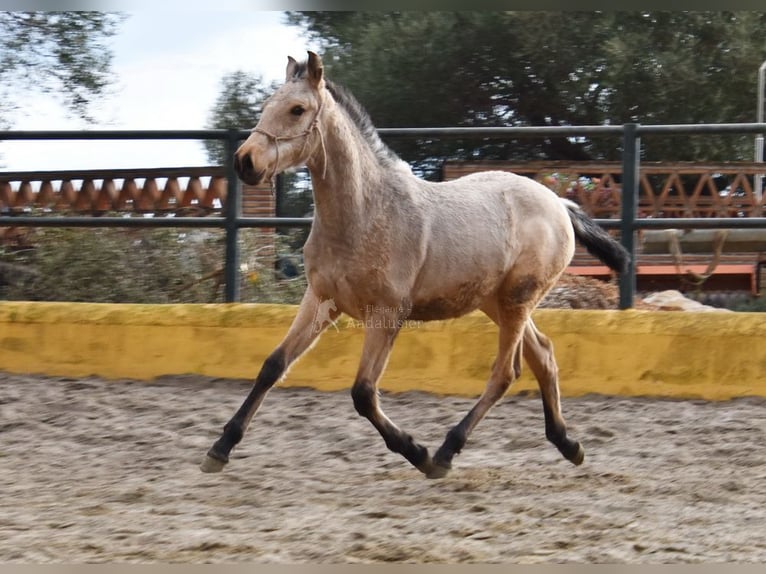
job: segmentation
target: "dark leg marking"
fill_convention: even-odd
[[[376,409],[375,386],[369,380],[357,380],[352,387],[351,393],[353,402],[355,409],[359,415],[366,418],[370,418]]]
[[[460,453],[467,441],[468,433],[466,426],[467,418],[460,423],[449,430],[442,445],[438,449],[433,458],[433,464],[447,470],[451,469],[454,456]]]
[[[545,427],[546,437],[551,443],[555,445],[565,458],[576,465],[582,464],[584,457],[584,450],[578,441],[568,438],[565,426],[555,419],[549,406],[544,403],[543,405],[545,420]]]
[[[445,475],[451,468],[451,463],[454,456],[460,453],[467,441],[468,437],[475,427],[495,403],[502,398],[512,383],[512,379],[509,375],[491,380],[479,401],[459,423],[448,431],[444,441],[433,457],[433,463],[439,470],[433,474],[432,478],[439,478]]]
[[[285,371],[286,365],[284,350],[277,349],[266,359],[257,377],[253,387],[243,403],[233,417],[224,427],[222,436],[215,442],[208,452],[207,456],[224,464],[228,462],[230,452],[241,440],[247,425],[268,391],[279,379]]]
[[[375,384],[365,379],[360,379],[354,383],[351,393],[355,409],[359,415],[368,419],[381,435],[388,449],[401,455],[414,466],[419,469],[429,462],[429,456],[426,448],[416,443],[411,435],[401,430],[384,416],[377,403],[377,392]]]

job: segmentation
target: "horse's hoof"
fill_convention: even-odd
[[[582,446],[578,442],[578,448],[574,455],[569,458],[570,462],[577,466],[581,465],[584,462],[585,452]]]
[[[217,473],[222,471],[226,463],[226,462],[210,456],[211,455],[207,455],[203,461],[200,466],[200,470],[205,473]]]
[[[426,477],[430,479],[439,479],[443,478],[448,474],[451,469],[437,464],[432,464],[430,469],[426,473]]]
[[[437,479],[444,478],[448,474],[451,469],[451,466],[447,466],[436,463],[429,459],[426,463],[417,468],[429,479]]]

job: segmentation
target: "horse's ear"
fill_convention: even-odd
[[[285,82],[290,81],[295,74],[296,68],[297,70],[298,63],[295,59],[288,55],[288,62],[286,70],[286,77]]]
[[[308,78],[313,87],[317,89],[323,77],[323,66],[321,57],[312,51],[308,51]]]

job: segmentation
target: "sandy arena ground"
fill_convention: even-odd
[[[446,480],[430,481],[388,450],[369,423],[355,415],[348,393],[321,393],[306,389],[274,389],[223,474],[205,475],[197,469],[203,455],[249,389],[249,382],[173,376],[152,383],[0,375],[0,562],[416,562],[762,562],[766,559],[766,398],[745,398],[723,403],[591,396],[563,399],[571,433],[586,446],[586,463],[578,468],[565,461],[544,438],[542,410],[537,396],[509,396],[480,424]],[[433,450],[473,403],[470,399],[409,393],[382,397],[388,415]]]

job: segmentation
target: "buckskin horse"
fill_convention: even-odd
[[[287,58],[286,81],[264,102],[258,123],[236,152],[234,160],[239,179],[254,186],[291,167],[306,165],[311,175],[315,208],[314,221],[303,252],[308,286],[287,335],[265,361],[248,396],[208,452],[200,468],[207,473],[221,471],[271,388],[342,312],[365,325],[363,351],[351,392],[355,410],[373,424],[391,451],[398,453],[429,478],[444,478],[475,427],[520,374],[522,355],[540,385],[546,436],[571,463],[582,464],[585,452],[579,442],[569,437],[561,410],[557,367],[551,342],[535,325],[530,314],[561,275],[573,256],[575,238],[613,270],[624,273],[628,262],[628,252],[572,202],[563,199],[535,180],[507,172],[489,171],[439,183],[422,180],[379,137],[368,114],[347,90],[325,78],[321,57],[310,51],[306,63]],[[482,395],[463,419],[447,432],[444,442],[433,455],[386,416],[379,405],[378,384],[403,320],[425,321],[455,318],[479,308],[499,326],[497,355]],[[320,305],[325,319],[315,328]],[[329,299],[333,306],[321,306]]]

